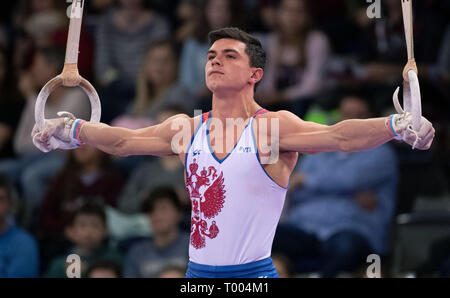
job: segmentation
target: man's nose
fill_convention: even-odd
[[[218,66],[222,65],[221,62],[221,61],[217,56],[215,57],[211,60],[211,64],[212,66],[216,65]]]

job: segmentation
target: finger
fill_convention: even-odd
[[[57,115],[61,117],[68,117],[74,119],[75,119],[75,117],[72,113],[65,111],[59,111],[61,112],[57,112]]]
[[[427,138],[427,136],[432,135],[435,133],[435,130],[430,122],[425,119],[426,122],[422,125],[419,132],[419,136],[423,139]],[[423,122],[423,119],[422,120]]]
[[[422,150],[426,150],[430,149],[430,148],[432,144],[433,138],[426,143],[425,142],[420,144],[416,146],[417,149]]]
[[[32,130],[31,135],[33,137],[40,132],[39,131],[39,130],[37,126],[35,125]]]
[[[428,133],[430,131],[434,131],[434,128],[433,128],[431,123],[427,121],[425,122],[426,123],[422,122],[422,124],[419,131],[419,135],[424,135]],[[423,118],[422,120],[423,121]]]
[[[404,143],[405,142],[409,144],[409,145],[413,145],[416,140],[416,135],[413,133],[409,131],[406,131],[403,136]]]
[[[427,142],[431,139],[434,138],[435,134],[435,133],[434,129],[430,129],[425,136],[426,137],[423,137],[424,142],[428,143]]]
[[[40,150],[43,152],[47,152],[51,151],[51,147],[45,143],[41,142],[39,139],[39,135],[37,135],[31,140],[33,140],[33,144]]]
[[[56,126],[50,124],[48,125],[47,125],[43,132],[41,134],[41,141],[46,142],[48,141],[50,137],[54,134],[56,130]]]
[[[428,134],[420,141],[421,147],[425,150],[429,149],[434,138],[435,134],[433,130],[430,130]]]

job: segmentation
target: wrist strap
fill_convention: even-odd
[[[86,121],[81,119],[76,119],[74,122],[74,124],[72,126],[71,136],[73,140],[77,141],[78,143],[82,144],[81,140],[79,139],[80,135],[81,128],[82,126]]]
[[[402,140],[402,136],[396,133],[396,132],[394,128],[394,118],[396,114],[393,114],[389,116],[386,121],[386,126],[388,126],[391,133],[394,137],[394,139],[398,140]]]

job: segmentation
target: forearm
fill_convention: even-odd
[[[126,140],[130,138],[133,132],[132,130],[127,129],[119,127],[112,127],[104,123],[84,122],[80,130],[78,138],[82,143],[90,145],[99,149],[109,154],[115,155],[124,156],[128,155],[126,148]]]
[[[166,123],[160,124],[140,129],[135,130],[118,127],[112,127],[103,123],[98,123],[84,122],[78,134],[76,123],[71,127],[72,135],[82,143],[88,144],[97,148],[107,153],[120,156],[141,155],[167,156],[176,154],[170,141],[172,136],[172,131],[170,128],[171,122],[169,121]]]
[[[332,126],[333,133],[337,135],[339,140],[339,146],[338,144],[339,151],[350,152],[368,150],[379,146],[393,139],[394,135],[389,125],[388,117],[384,117],[382,118],[356,119],[344,120]]]

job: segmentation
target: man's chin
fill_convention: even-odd
[[[214,82],[207,84],[207,88],[212,92],[214,93],[218,91],[223,88],[222,84],[221,84],[217,82]]]
[[[224,92],[228,92],[232,90],[234,86],[228,86],[223,84],[217,83],[213,83],[208,85],[207,86],[207,87],[211,92],[215,94],[219,94]]]

